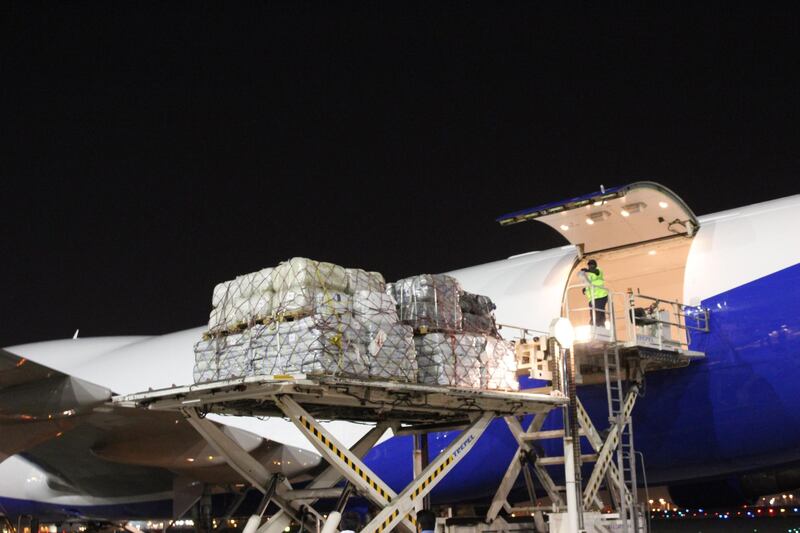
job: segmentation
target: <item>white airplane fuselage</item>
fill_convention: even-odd
[[[700,228],[687,243],[679,277],[659,269],[658,253],[651,254],[643,248],[629,261],[636,264],[643,284],[645,252],[652,258],[651,276],[665,275],[680,280],[680,301],[711,308],[711,332],[693,339],[694,347],[706,353],[706,359],[685,369],[665,372],[649,379],[647,396],[640,401],[635,419],[637,446],[646,456],[651,483],[675,483],[777,467],[800,461],[800,418],[795,409],[800,396],[791,384],[800,379],[800,236],[800,195],[700,217]],[[59,340],[10,347],[5,350],[43,366],[123,395],[193,382],[193,347],[205,328],[197,328],[159,336]],[[552,319],[560,315],[567,285],[579,261],[577,248],[571,245],[514,257],[452,272],[467,291],[490,296],[497,305],[497,322],[546,332]],[[112,497],[75,493],[53,481],[54,474],[27,460],[23,453],[0,461],[0,513],[119,517],[141,503],[143,516],[150,510],[159,509],[173,496],[168,492]],[[510,438],[503,426],[493,426],[483,448],[478,447],[435,491],[442,498],[484,497],[488,480],[499,479],[513,451]],[[307,449],[311,448],[287,420],[216,417],[218,421],[288,445]],[[402,438],[392,438],[377,446],[367,458],[368,464],[398,490],[409,480],[410,468],[392,475],[392,463],[410,447]],[[332,424],[334,433],[347,445],[354,442],[367,431],[363,425],[341,422]],[[588,388],[586,405],[606,402]],[[625,263],[623,256],[607,256],[608,264]]]

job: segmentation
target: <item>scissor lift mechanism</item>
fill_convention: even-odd
[[[516,417],[533,414],[541,421],[550,410],[568,402],[564,397],[523,392],[507,392],[432,386],[393,382],[378,382],[328,377],[310,378],[303,375],[253,377],[151,391],[114,398],[115,405],[181,412],[204,439],[249,483],[264,494],[260,515],[271,500],[281,510],[258,529],[262,533],[274,533],[283,530],[291,520],[302,521],[301,505],[320,520],[320,515],[313,508],[314,496],[334,487],[343,478],[381,510],[362,531],[369,533],[382,533],[398,527],[406,531],[414,531],[415,507],[474,447],[493,418],[500,417],[516,421]],[[217,426],[205,418],[206,413],[220,413],[244,416],[280,416],[291,420],[330,466],[311,482],[302,493],[307,499],[300,499],[288,480],[270,472]],[[424,468],[404,490],[397,494],[362,462],[362,458],[389,427],[408,433],[465,428],[453,442]],[[349,450],[320,424],[319,419],[329,419],[371,422],[377,425]]]

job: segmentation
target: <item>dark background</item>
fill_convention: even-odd
[[[683,5],[670,11],[608,11],[604,5],[576,4],[556,13],[525,3],[311,3],[61,2],[37,6],[5,3],[0,20],[0,97],[2,206],[0,345],[67,337],[80,327],[82,336],[164,333],[205,323],[214,283],[299,255],[382,271],[389,280],[420,272],[439,272],[564,243],[555,232],[535,222],[501,229],[493,219],[506,212],[647,177],[668,185],[700,215],[797,193],[800,173],[798,13],[750,4]]]

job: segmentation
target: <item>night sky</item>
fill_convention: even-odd
[[[338,3],[54,2],[38,7],[22,2],[0,7],[0,178],[2,185],[0,345],[68,337],[79,327],[83,336],[166,333],[206,322],[214,283],[299,255],[382,271],[389,280],[417,273],[445,271],[565,243],[553,230],[534,222],[501,229],[493,220],[502,213],[641,179],[654,179],[672,188],[700,215],[800,192],[800,35],[797,12],[738,9],[733,2],[661,12],[608,11],[603,3],[577,3],[557,14],[526,3]]]

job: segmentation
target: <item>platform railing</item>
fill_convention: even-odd
[[[659,349],[678,347],[682,349],[688,349],[692,342],[692,332],[709,332],[709,311],[699,306],[690,306],[674,300],[670,300],[628,291],[626,305],[629,332],[628,336],[630,340],[637,340],[642,335],[654,339]],[[637,316],[636,309],[642,309],[643,313]],[[649,329],[650,335],[645,334]]]
[[[699,306],[690,306],[678,301],[636,293],[631,290],[625,292],[615,291],[608,285],[603,286],[608,292],[604,324],[598,323],[593,286],[587,282],[567,285],[562,307],[562,315],[568,318],[577,328],[591,326],[589,338],[599,338],[596,327],[607,329],[609,342],[636,343],[643,339],[649,344],[660,349],[687,349],[691,345],[693,332],[709,332],[709,311]],[[581,298],[588,293],[587,306],[570,307],[570,297],[577,291],[582,291]]]

